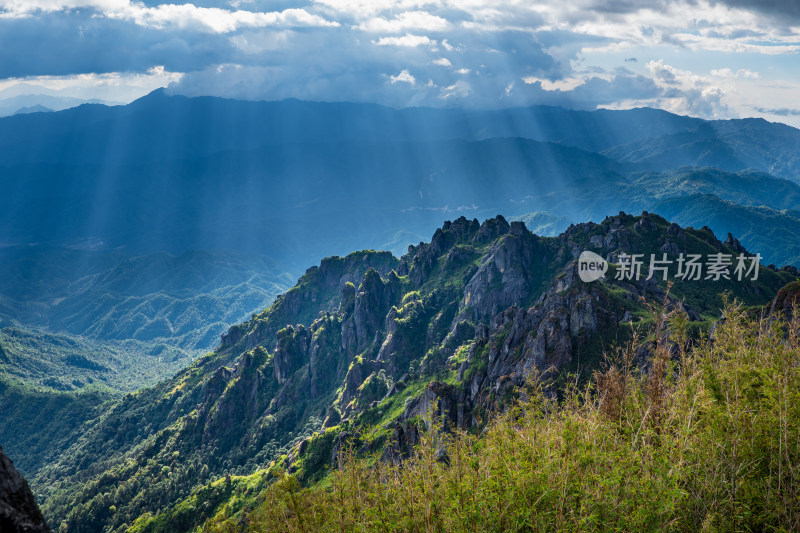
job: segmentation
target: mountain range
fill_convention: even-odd
[[[367,104],[317,103],[290,100],[279,102],[248,102],[206,97],[169,96],[161,89],[126,106],[84,105],[57,113],[41,113],[0,119],[0,184],[7,193],[0,202],[0,234],[7,244],[41,243],[69,247],[89,242],[133,254],[220,249],[253,252],[290,261],[295,271],[320,258],[358,248],[387,249],[398,253],[436,228],[443,217],[462,214],[485,217],[500,211],[514,217],[559,206],[557,216],[567,216],[574,222],[601,218],[622,208],[633,211],[648,207],[663,197],[691,195],[690,187],[675,187],[674,169],[686,166],[685,182],[703,181],[702,192],[747,207],[767,207],[781,212],[792,204],[773,191],[784,190],[788,199],[797,195],[800,130],[760,120],[706,121],[651,109],[576,111],[544,106],[494,111],[414,108],[400,110]],[[779,243],[752,243],[741,241],[777,264],[796,261],[796,256],[779,255]],[[733,231],[724,222],[704,221],[718,233]],[[622,186],[634,191],[635,201],[616,193]],[[617,200],[612,207],[595,199],[599,196]]]
[[[244,522],[277,473],[289,472],[304,486],[323,485],[347,448],[358,456],[389,462],[406,460],[428,429],[432,410],[447,430],[473,432],[524,394],[533,374],[556,400],[571,380],[584,385],[601,365],[603,354],[657,323],[657,305],[686,317],[689,337],[698,344],[712,337],[727,294],[758,315],[797,274],[800,263],[800,130],[756,119],[709,121],[651,109],[580,111],[544,106],[488,111],[419,108],[395,109],[371,104],[243,101],[175,96],[160,89],[126,106],[86,104],[62,111],[24,113],[0,119],[0,355],[0,445],[28,479],[48,522],[60,531],[194,531],[214,517]],[[678,278],[678,256],[723,254],[749,262],[761,255],[756,280]],[[626,279],[618,274],[624,253],[670,257],[672,285],[661,279]],[[577,261],[584,250],[609,260],[604,280],[582,282]],[[653,347],[644,340],[636,362],[646,372]]]
[[[175,96],[157,91],[126,106],[82,105],[62,112],[0,118],[0,242],[0,326],[8,328],[0,342],[12,357],[3,362],[6,374],[35,385],[68,389],[95,384],[128,391],[170,375],[213,346],[223,329],[266,307],[310,263],[355,249],[388,250],[399,256],[438,226],[442,218],[454,215],[487,216],[503,211],[511,219],[531,222],[539,234],[554,236],[578,221],[599,220],[617,211],[655,211],[685,225],[707,226],[722,237],[730,232],[749,249],[759,252],[766,263],[800,265],[797,201],[800,191],[793,172],[798,135],[791,127],[754,120],[706,121],[651,109],[585,112],[545,106],[494,111],[414,108],[400,110],[373,105],[297,101],[257,102]]]
[[[62,417],[74,420],[56,439],[43,438],[53,427],[33,428],[29,422],[43,406],[36,392],[9,385],[3,395],[7,414],[1,428],[7,449],[30,478],[49,521],[64,531],[190,531],[219,512],[239,513],[247,500],[235,497],[247,483],[255,493],[267,486],[264,470],[282,465],[306,484],[322,480],[345,441],[352,441],[361,453],[404,457],[420,437],[418,422],[432,409],[453,427],[469,429],[519,395],[532,373],[539,373],[554,393],[562,387],[568,371],[585,380],[599,366],[603,352],[630,338],[634,330],[652,325],[655,302],[686,315],[689,335],[699,341],[708,334],[724,303],[723,292],[751,306],[767,305],[784,285],[798,278],[798,270],[760,267],[756,279],[680,280],[675,262],[680,254],[750,256],[736,239],[718,240],[710,229],[683,228],[651,213],[636,217],[620,213],[601,222],[574,225],[557,237],[536,237],[520,222],[509,223],[500,216],[480,222],[463,218],[443,224],[429,242],[413,246],[399,259],[387,252],[364,251],[326,259],[306,273],[265,311],[228,330],[217,349],[157,386],[116,398],[64,395],[58,404]],[[674,284],[668,288],[665,280],[618,277],[621,253],[666,254],[674,261],[668,273]],[[587,249],[613,262],[605,280],[587,283],[580,280],[576,258]],[[224,482],[225,474],[244,476]]]

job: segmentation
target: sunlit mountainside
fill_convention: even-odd
[[[0,0],[0,533],[392,533],[673,531],[678,532],[800,531],[800,256],[800,9],[797,2],[746,0],[525,0]]]

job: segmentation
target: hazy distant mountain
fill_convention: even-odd
[[[57,113],[20,115],[0,120],[0,185],[5,193],[0,199],[0,243],[40,242],[61,245],[92,241],[138,253],[166,250],[178,253],[190,249],[235,249],[267,254],[295,267],[358,247],[387,248],[400,254],[410,242],[435,228],[443,216],[487,216],[498,211],[514,214],[544,211],[576,220],[601,217],[621,209],[644,210],[651,199],[697,193],[712,194],[741,205],[766,205],[777,210],[794,207],[799,194],[767,174],[796,178],[800,130],[760,120],[706,121],[651,109],[576,111],[544,106],[493,111],[418,108],[396,109],[370,104],[238,101],[207,97],[169,96],[161,89],[126,106],[84,105]],[[762,173],[705,175],[703,184],[676,175],[651,177],[641,169],[670,170],[681,165],[706,165],[737,172],[752,168]]]
[[[667,199],[654,203],[651,208],[679,224],[700,227],[707,225],[723,240],[728,231],[751,249],[762,250],[767,262],[773,262],[780,266],[785,264],[800,265],[800,220],[800,210],[780,211],[764,206],[742,206],[711,195],[696,194],[688,196]]]
[[[762,119],[744,119],[708,122],[690,130],[641,140],[606,150],[603,154],[618,160],[636,164],[644,168],[659,170],[667,170],[682,166],[716,167],[723,170],[736,171],[750,168],[765,171],[776,176],[800,182],[800,130],[781,124],[768,122]]]
[[[600,155],[564,145],[506,138],[478,141],[394,142],[360,141],[272,144],[257,148],[229,150],[203,157],[131,164],[29,164],[5,167],[0,178],[8,194],[0,198],[0,241],[70,243],[91,237],[111,248],[122,246],[137,253],[157,250],[230,249],[260,252],[294,265],[358,247],[382,247],[399,229],[418,234],[432,231],[442,217],[456,212],[478,217],[484,211],[506,207],[521,199],[571,187],[584,189],[620,181],[627,167]]]
[[[800,266],[800,231],[797,208],[800,204],[800,185],[759,172],[749,171],[731,173],[712,168],[683,168],[665,172],[631,173],[611,187],[600,184],[594,187],[573,187],[550,193],[539,199],[526,199],[518,205],[513,218],[524,221],[533,228],[540,224],[544,235],[584,219],[601,220],[608,214],[620,211],[637,212],[647,211],[660,213],[674,222],[697,227],[708,226],[723,239],[729,231],[750,250],[758,251],[768,263]],[[531,206],[528,212],[524,211],[526,206]]]
[[[25,107],[19,109],[13,114],[16,115],[27,114],[41,112],[51,112],[54,110],[49,108],[45,107],[40,104],[36,104],[36,105]]]
[[[520,137],[534,140],[555,142],[594,151],[653,137],[687,131],[703,124],[702,120],[674,115],[660,110],[644,109],[587,112],[544,106],[483,112],[458,109],[410,108],[400,110],[371,104],[319,103],[288,100],[277,102],[239,101],[208,97],[167,96],[162,89],[125,106],[111,107],[85,105],[48,117],[16,117],[0,122],[0,146],[15,146],[15,152],[4,151],[0,156],[0,163],[10,165],[24,161],[53,162],[102,162],[125,163],[197,157],[229,149],[248,149],[270,144],[365,140],[377,142],[397,141],[408,142],[457,139],[474,140],[503,137]]]
[[[94,104],[119,105],[119,103],[106,101],[97,99],[83,99],[58,95],[57,91],[52,91],[52,94],[15,94],[12,96],[6,96],[0,91],[0,117],[48,111],[59,111],[71,108],[85,104]]]
[[[271,304],[276,295],[289,286],[294,275],[286,273],[274,262],[264,257],[237,253],[189,251],[177,256],[161,253],[130,257],[123,254],[36,246],[0,248],[0,374],[30,384],[60,390],[80,389],[92,384],[104,385],[116,390],[134,390],[170,375],[217,344],[220,336],[230,326]]]

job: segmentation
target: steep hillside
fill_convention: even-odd
[[[800,234],[800,210],[782,211],[763,206],[742,206],[711,195],[696,194],[690,196],[671,198],[652,204],[653,209],[679,224],[700,226],[705,220],[715,232],[730,232],[738,236],[741,242],[750,250],[763,250],[768,263],[800,265],[800,244],[794,237]]]
[[[26,477],[43,466],[55,462],[62,451],[74,443],[82,434],[86,423],[97,418],[109,407],[119,400],[120,395],[95,387],[85,387],[75,391],[62,392],[42,387],[36,387],[2,376],[0,380],[0,433],[5,450],[14,460],[16,466]]]
[[[12,380],[36,388],[63,391],[98,388],[110,391],[130,391],[156,383],[171,376],[201,354],[194,351],[187,351],[153,343],[130,341],[119,342],[103,341],[65,334],[51,334],[14,327],[0,329],[0,377],[5,380]],[[6,418],[6,412],[1,418]]]
[[[476,433],[442,431],[441,420],[427,419],[410,460],[385,462],[346,453],[322,483],[307,488],[280,468],[211,485],[156,520],[140,520],[131,531],[176,531],[180,514],[206,502],[210,492],[228,499],[197,532],[235,531],[264,533],[350,530],[396,532],[417,531],[700,531],[704,530],[735,531],[797,530],[800,525],[800,502],[797,498],[800,424],[800,373],[796,372],[800,351],[799,320],[792,318],[799,284],[795,283],[781,292],[766,314],[728,304],[708,343],[681,343],[687,333],[685,312],[658,310],[659,319],[638,332],[660,341],[626,344],[611,354],[604,368],[593,374],[590,387],[569,387],[556,399],[534,381],[520,399]],[[639,359],[639,347],[653,346],[652,353]]]
[[[621,253],[692,254],[744,253],[738,241],[719,242],[709,230],[684,229],[655,215],[618,215],[597,224],[574,225],[557,238],[538,238],[519,222],[507,223],[501,216],[481,223],[461,218],[438,229],[429,244],[413,245],[399,261],[387,253],[363,252],[328,259],[307,271],[294,288],[278,298],[268,310],[229,330],[219,348],[167,382],[127,397],[95,420],[55,463],[32,469],[32,480],[48,517],[67,531],[124,530],[138,519],[138,529],[188,531],[226,502],[235,484],[224,479],[225,474],[250,474],[278,459],[307,483],[319,479],[335,460],[342,443],[355,438],[359,451],[382,454],[384,458],[407,456],[420,435],[418,425],[432,406],[452,427],[471,428],[518,395],[533,373],[540,373],[553,392],[562,388],[565,371],[575,371],[584,380],[600,361],[604,349],[627,338],[633,324],[652,321],[645,300],[663,301],[690,317],[692,335],[699,335],[723,305],[722,293],[726,291],[750,305],[762,305],[798,273],[795,269],[779,272],[761,266],[756,279],[677,281],[667,298],[660,275],[652,279],[614,279],[618,266],[611,266],[604,281],[585,283],[579,279],[575,259],[586,249],[617,262]],[[224,477],[191,496],[192,488]]]

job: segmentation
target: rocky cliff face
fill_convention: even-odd
[[[14,467],[11,461],[0,448],[0,531],[4,533],[44,533],[50,531],[40,511],[35,502],[34,497],[26,481]]]

